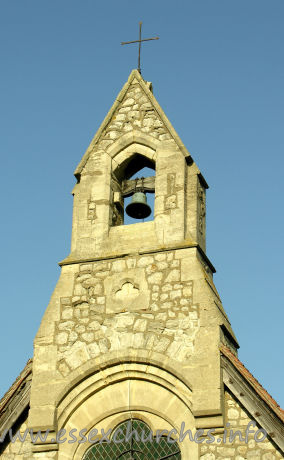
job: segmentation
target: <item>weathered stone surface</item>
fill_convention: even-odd
[[[135,268],[136,266],[136,259],[132,258],[128,258],[126,261],[127,267],[129,269]]]
[[[103,297],[97,297],[97,303],[100,305],[104,305],[105,303],[105,297],[101,296]]]
[[[94,339],[94,334],[91,332],[87,332],[82,334],[82,339],[87,343],[89,343],[93,341]]]
[[[66,343],[68,339],[68,333],[66,332],[60,332],[59,334],[58,332],[57,339],[57,343],[60,345],[62,345]]]
[[[167,283],[177,281],[181,280],[180,279],[180,271],[176,269],[172,270],[171,270],[165,279],[166,284]]]
[[[212,453],[208,453],[206,454],[201,456],[200,459],[201,460],[215,460],[216,458],[214,454]]]
[[[192,294],[192,288],[191,286],[187,286],[185,287],[184,287],[183,291],[183,295],[186,297],[190,297]]]
[[[160,283],[163,277],[163,274],[161,272],[157,272],[153,274],[148,277],[148,282],[149,284],[153,284]]]
[[[252,435],[246,445],[237,440],[232,444],[222,442],[222,427],[228,420],[232,428],[244,431],[250,417],[234,398],[224,391],[220,361],[221,324],[229,324],[217,305],[211,272],[204,268],[205,236],[205,195],[204,184],[197,166],[189,160],[188,153],[149,91],[149,85],[135,71],[132,79],[117,99],[104,124],[88,150],[76,174],[78,181],[74,189],[74,211],[71,256],[63,263],[61,276],[35,341],[34,375],[29,420],[30,426],[59,427],[63,424],[80,429],[96,424],[105,429],[124,420],[132,405],[134,417],[146,417],[152,429],[179,427],[184,419],[188,428],[194,431],[197,424],[218,427],[219,443],[197,445],[186,440],[183,445],[182,458],[207,460],[250,459],[270,460],[279,456],[271,441],[256,443]],[[123,187],[140,161],[155,168],[155,200],[154,221],[123,226]],[[27,451],[24,458],[84,458],[84,450],[72,451],[72,445],[65,443],[52,453]],[[15,444],[7,453],[9,460],[25,460]]]
[[[85,326],[79,324],[75,326],[75,330],[77,334],[81,334],[81,333],[85,332],[86,329]]]
[[[161,262],[161,261],[165,261],[167,257],[167,254],[163,253],[160,253],[155,255],[155,260]]]
[[[72,321],[63,321],[65,322],[61,322],[58,327],[59,330],[71,330],[74,326],[75,323]]]
[[[170,294],[170,299],[172,300],[178,298],[180,298],[182,294],[181,295],[181,290],[177,290],[175,291],[171,291]]]
[[[93,321],[91,321],[88,326],[88,329],[93,330],[99,330],[101,326],[99,322],[95,320]]]
[[[90,357],[93,357],[91,358],[98,356],[100,353],[101,352],[99,347],[97,343],[91,343],[93,344],[89,344],[87,348],[89,353]]]
[[[137,265],[139,267],[144,267],[146,266],[154,263],[154,258],[151,256],[146,256],[142,257],[138,260]]]
[[[88,352],[86,344],[82,342],[78,341],[65,353],[65,358],[66,362],[71,369],[74,369],[80,366],[80,365],[88,360],[90,356]]]
[[[239,417],[239,411],[235,409],[232,408],[228,410],[228,417],[231,419],[238,419]]]
[[[68,320],[72,318],[73,316],[73,309],[71,308],[65,308],[62,312],[62,319],[64,320]]]
[[[112,263],[112,270],[115,272],[119,272],[125,270],[126,266],[126,264],[125,260],[117,260]]]
[[[125,100],[122,104],[123,107],[128,106],[130,106],[134,104],[135,100],[133,98],[129,98]]]
[[[90,264],[81,264],[79,268],[80,272],[87,272],[92,271],[92,265]]]
[[[164,352],[167,348],[170,342],[170,340],[168,338],[164,337],[162,338],[161,338],[155,346],[155,351],[160,352]]]
[[[262,455],[262,460],[276,460],[276,456],[269,452]]]
[[[231,447],[217,447],[217,453],[224,457],[227,456],[231,457],[230,456],[234,455],[235,451],[235,449]]]
[[[147,324],[147,320],[143,319],[137,319],[135,322],[134,326],[134,330],[137,331],[144,332],[146,330]]]
[[[124,328],[133,325],[134,320],[134,316],[130,316],[127,314],[123,315],[119,315],[116,319],[116,328]]]
[[[161,294],[160,299],[162,302],[169,298],[169,294],[165,293],[163,294]]]

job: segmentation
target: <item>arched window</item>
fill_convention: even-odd
[[[83,460],[166,460],[181,460],[181,455],[179,447],[176,441],[165,436],[158,438],[156,434],[151,432],[150,428],[143,422],[137,419],[132,419],[124,422],[117,426],[111,437],[111,442],[105,442],[94,444],[84,455]]]

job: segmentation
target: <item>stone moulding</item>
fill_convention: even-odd
[[[84,263],[114,259],[135,255],[151,254],[158,253],[162,251],[169,251],[183,249],[192,248],[196,248],[212,272],[212,273],[216,273],[216,269],[198,243],[190,241],[186,241],[183,243],[171,244],[165,245],[161,245],[140,250],[136,251],[123,252],[114,254],[106,254],[103,256],[87,258],[80,258],[82,259],[68,257],[58,263],[59,266],[70,265],[80,263]]]
[[[95,426],[99,432],[102,427],[105,431],[112,429],[121,421],[135,415],[149,424],[154,432],[160,429],[170,429],[174,427],[179,430],[184,417],[187,428],[193,429],[194,419],[192,411],[192,391],[189,385],[174,373],[151,362],[137,362],[134,357],[132,360],[123,361],[106,364],[95,372],[90,372],[90,366],[87,375],[83,376],[81,368],[81,380],[73,380],[68,391],[61,394],[57,401],[55,418],[57,422],[56,430],[65,429],[67,433],[71,428],[84,427],[88,434]],[[88,448],[88,443],[83,446],[66,444],[59,446],[59,458],[70,458],[77,459],[82,458],[82,452]],[[185,459],[192,448],[196,450],[196,446],[187,446],[184,442]],[[116,405],[112,404],[114,394],[116,399]]]
[[[142,153],[150,159],[154,159],[157,148],[161,145],[161,141],[152,137],[146,133],[141,132],[137,130],[133,130],[124,134],[106,149],[106,152],[113,158],[120,153],[124,149],[130,150],[134,152],[136,148],[141,148],[145,147],[152,152],[147,154],[146,149]]]
[[[152,366],[147,366],[147,373],[145,374],[144,366],[135,366],[136,369],[131,370],[132,365],[125,365],[119,364],[112,370],[114,373],[106,377],[104,371],[97,376],[98,380],[94,382],[92,378],[88,379],[91,382],[84,382],[85,384],[78,386],[86,388],[81,389],[81,393],[77,395],[77,389],[67,396],[67,399],[62,401],[61,405],[57,408],[58,424],[59,429],[65,426],[65,425],[74,412],[80,407],[83,402],[94,394],[104,389],[106,386],[111,385],[127,380],[133,381],[138,380],[152,383],[165,388],[181,400],[190,411],[192,407],[191,396],[191,390],[176,380],[169,381],[163,374],[167,374],[159,370],[159,375],[153,371],[157,370]],[[104,415],[110,415],[117,412],[117,408],[113,407],[112,411],[108,413],[104,413]],[[123,410],[131,410],[132,406],[126,407]],[[139,408],[133,402],[133,407]],[[151,409],[144,407],[144,409],[149,411]],[[98,423],[100,419],[95,422]],[[64,408],[64,402],[66,405]]]

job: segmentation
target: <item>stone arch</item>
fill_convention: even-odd
[[[111,189],[113,194],[118,193],[112,205],[112,213],[111,218],[112,226],[121,226],[124,222],[125,195],[122,195],[123,183],[131,178],[145,167],[156,170],[156,151],[160,141],[144,133],[134,130],[133,132],[125,134],[115,142],[106,150],[111,159]],[[147,193],[155,193],[154,180]]]
[[[121,151],[126,149],[133,144],[141,145],[155,152],[161,143],[159,140],[145,133],[143,133],[137,130],[133,130],[133,131],[126,133],[123,135],[107,148],[106,152],[114,159]]]
[[[194,419],[191,408],[191,390],[180,378],[168,371],[153,364],[134,361],[130,362],[118,362],[101,369],[97,372],[90,372],[75,385],[69,387],[69,391],[62,396],[57,406],[57,429],[65,429],[68,435],[71,429],[77,429],[77,434],[82,429],[86,429],[86,437],[94,427],[100,432],[102,428],[106,431],[115,428],[119,422],[126,420],[134,415],[147,423],[153,432],[162,429],[170,430],[174,428],[179,432],[180,426],[184,421],[186,428],[194,430]],[[82,445],[77,443],[71,444],[67,442],[59,445],[59,454],[58,459],[62,460],[66,458],[75,460],[82,459],[84,453],[90,444]],[[184,441],[181,446],[182,458],[188,458],[188,454],[193,452],[195,446]]]
[[[66,403],[62,406],[64,400],[68,402],[69,395],[75,390],[80,392],[79,386],[84,382],[88,385],[92,376],[96,380],[100,378],[94,376],[105,375],[114,374],[113,368],[120,364],[124,366],[131,365],[144,366],[144,373],[146,374],[150,367],[157,370],[154,372],[165,372],[166,378],[173,385],[177,388],[183,388],[180,393],[184,395],[192,393],[192,382],[184,378],[183,366],[177,361],[167,356],[163,353],[157,352],[153,349],[136,349],[130,348],[125,350],[115,350],[88,360],[72,371],[68,375],[68,383],[64,386],[64,390],[59,393],[55,402],[58,414],[58,407],[64,407]]]
[[[156,151],[150,148],[138,143],[133,143],[118,153],[112,161],[112,171],[118,179],[127,179],[133,174],[139,170],[146,166],[154,170],[156,169]],[[130,164],[136,157],[136,163],[139,163],[136,171],[134,170],[130,171],[130,174],[125,174]]]
[[[112,159],[112,171],[115,175],[119,176],[119,170],[124,169],[124,165],[129,162],[134,155],[138,155],[145,158],[145,165],[148,161],[148,166],[155,169],[156,157],[156,151],[159,145],[160,145],[160,141],[144,133],[134,130],[133,132],[125,134],[115,142],[108,148],[107,152]]]

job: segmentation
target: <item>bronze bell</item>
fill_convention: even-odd
[[[143,219],[147,217],[151,214],[151,208],[147,203],[147,201],[146,194],[142,192],[135,192],[132,197],[131,203],[128,204],[126,208],[126,213],[131,217],[137,219]]]

